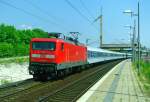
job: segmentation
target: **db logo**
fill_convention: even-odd
[[[43,54],[40,55],[41,58],[45,58],[45,55]]]

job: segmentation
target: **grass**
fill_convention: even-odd
[[[0,60],[0,64],[4,64],[13,63],[18,63],[29,62],[29,58],[28,57],[26,58],[16,58],[5,60]]]
[[[1,84],[6,84],[11,82],[5,79],[3,79],[1,80],[0,81]]]
[[[142,60],[140,63],[140,74],[138,76],[140,81],[143,85],[144,90],[146,94],[150,97],[150,61],[146,61]],[[133,65],[135,70],[137,63],[135,63]]]

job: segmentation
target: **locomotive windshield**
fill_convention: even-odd
[[[32,49],[35,50],[55,50],[56,46],[57,45],[53,42],[32,42]]]

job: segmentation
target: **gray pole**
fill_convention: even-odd
[[[140,74],[140,15],[139,4],[139,0],[138,2],[138,74]]]
[[[134,27],[130,26],[133,28],[133,31],[131,39],[132,52],[132,62],[134,62],[134,56],[135,58],[134,53]]]
[[[135,42],[136,36],[136,20],[134,20],[133,35],[133,61],[135,64],[136,56],[136,46],[134,45],[138,42]]]
[[[101,6],[101,10],[100,21],[100,49],[102,47],[103,41],[103,17],[102,12],[102,8]]]
[[[90,39],[87,38],[86,41],[86,46],[88,46],[88,43]]]

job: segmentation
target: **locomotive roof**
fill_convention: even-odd
[[[48,41],[59,42],[66,42],[80,46],[85,46],[85,45],[78,42],[76,43],[72,41],[66,40],[59,38],[32,38],[31,42],[32,40],[33,42],[36,41],[34,42],[38,41],[36,42],[40,41],[45,42],[43,41],[50,42]]]
[[[54,38],[32,38],[32,41],[54,41],[54,42],[58,41],[62,41],[63,43],[63,40],[62,39]]]

